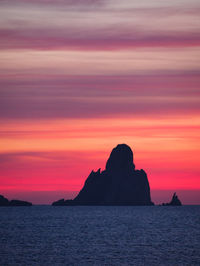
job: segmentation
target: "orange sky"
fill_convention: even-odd
[[[110,152],[115,145],[119,143],[128,143],[132,148],[134,152],[134,159],[137,169],[143,168],[147,173],[152,190],[200,190],[199,171],[199,156],[200,146],[198,140],[200,133],[199,119],[198,116],[189,116],[184,118],[152,118],[147,120],[139,118],[88,119],[54,120],[29,121],[23,120],[17,122],[13,121],[6,122],[3,126],[0,127],[1,133],[1,191],[6,191],[10,196],[10,191],[16,192],[17,191],[35,191],[55,191],[66,191],[66,197],[71,194],[67,191],[76,191],[80,190],[86,178],[93,169],[104,168]],[[40,202],[46,202],[45,198],[40,196]]]

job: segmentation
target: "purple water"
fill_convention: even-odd
[[[160,206],[144,207],[94,207],[75,207],[32,206],[34,207],[0,207],[0,265],[101,265],[200,265],[200,206],[164,207]]]

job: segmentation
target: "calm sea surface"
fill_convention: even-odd
[[[184,265],[200,265],[200,206],[166,207],[157,206],[145,207],[65,207],[40,206],[35,206],[31,207],[0,207],[0,265],[70,265]]]

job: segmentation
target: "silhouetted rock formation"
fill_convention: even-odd
[[[8,199],[1,195],[0,196],[0,206],[32,206],[32,203],[25,201],[17,200],[13,200],[9,201]]]
[[[9,204],[9,203],[8,199],[3,196],[4,195],[0,195],[0,206],[8,206]]]
[[[68,206],[75,205],[73,200],[67,200],[61,199],[52,203],[52,206]]]
[[[175,194],[177,193],[174,193],[172,199],[169,203],[164,203],[161,205],[166,206],[182,206],[182,204],[177,195]]]
[[[65,206],[65,200],[63,199],[61,199],[52,203],[52,206]]]
[[[64,201],[64,199],[53,203],[53,205],[94,205],[154,205],[151,201],[149,184],[146,173],[142,170],[135,170],[135,166],[133,162],[133,153],[130,147],[125,144],[118,144],[112,151],[108,160],[106,164],[106,170],[101,172],[100,169],[96,172],[92,171],[89,176],[85,182],[84,186],[75,199],[70,201]]]
[[[9,206],[32,206],[32,203],[26,201],[16,200],[11,200],[9,204]]]

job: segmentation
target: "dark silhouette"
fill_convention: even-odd
[[[11,200],[9,204],[9,206],[32,206],[32,203],[26,201],[16,200]]]
[[[71,205],[75,205],[73,200],[72,199],[68,200],[61,199],[52,203],[52,206],[62,206]]]
[[[63,199],[61,199],[52,203],[53,206],[65,206],[66,204],[65,205],[65,200]]]
[[[9,204],[9,203],[8,199],[3,196],[4,195],[0,195],[0,206],[8,206]]]
[[[9,201],[8,199],[1,195],[0,196],[0,206],[32,206],[32,203],[25,201],[17,200],[13,200]]]
[[[170,202],[168,203],[164,203],[161,205],[166,206],[182,206],[182,204],[177,195],[175,194],[177,193],[174,193],[172,198]]]
[[[125,144],[118,144],[112,151],[108,160],[106,164],[106,169],[101,172],[100,169],[96,172],[92,171],[86,181],[83,187],[77,196],[74,200],[68,200],[64,201],[64,199],[55,202],[51,205],[57,206],[76,205],[154,205],[151,201],[149,184],[146,173],[142,170],[135,170],[135,166],[133,162],[133,153],[130,147]]]

